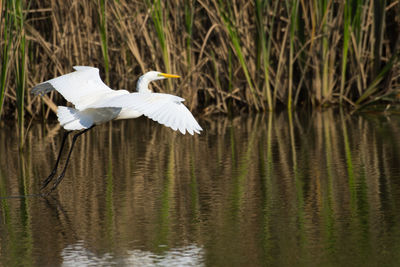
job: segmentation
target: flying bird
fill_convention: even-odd
[[[85,66],[73,66],[75,71],[52,79],[41,83],[32,88],[31,93],[42,96],[54,90],[58,91],[65,99],[73,104],[75,108],[62,106],[58,106],[57,115],[60,124],[66,131],[63,137],[59,153],[54,167],[51,173],[43,182],[41,189],[42,191],[52,181],[56,174],[62,152],[67,138],[70,133],[75,130],[81,130],[73,136],[70,149],[68,153],[64,168],[59,176],[55,180],[49,193],[55,189],[64,177],[74,145],[78,137],[91,129],[95,126],[112,120],[136,118],[143,115],[149,118],[173,129],[178,130],[183,134],[187,132],[192,135],[195,133],[199,134],[202,129],[192,114],[183,103],[184,99],[180,97],[168,94],[152,92],[148,87],[149,83],[153,81],[169,78],[181,78],[177,75],[163,73],[156,71],[150,71],[141,76],[137,83],[137,92],[131,93],[126,90],[114,90],[110,88],[101,80],[98,68]]]

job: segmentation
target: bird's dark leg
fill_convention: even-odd
[[[68,136],[71,132],[67,131],[68,132],[65,132],[63,137],[59,153],[54,167],[51,173],[50,174],[43,182],[40,190],[43,190],[51,181],[54,177],[56,173],[58,166],[62,153],[66,140]]]
[[[69,161],[75,143],[78,137],[88,131],[94,127],[93,125],[92,127],[91,127],[80,132],[74,135],[73,138],[71,146],[66,160],[65,165],[61,173],[56,179],[50,191],[51,193],[54,189],[58,188],[57,187],[64,177]]]

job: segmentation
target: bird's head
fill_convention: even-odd
[[[163,73],[156,71],[149,71],[140,77],[137,83],[137,91],[140,92],[151,92],[148,88],[148,86],[149,82],[153,81],[160,80],[168,78],[180,78],[180,76],[178,75]]]
[[[150,81],[159,80],[169,78],[180,78],[180,76],[178,75],[162,73],[157,71],[150,71],[148,72],[141,77],[144,77]]]

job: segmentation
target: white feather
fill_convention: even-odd
[[[61,126],[63,127],[67,130],[77,130],[86,129],[92,126],[93,125],[93,121],[90,117],[86,116],[81,116],[83,115],[79,113],[79,111],[73,108],[61,106],[59,106],[57,112],[58,119],[60,123]]]
[[[57,114],[61,125],[68,130],[76,130],[88,128],[95,124],[99,124],[114,119],[122,119],[135,118],[144,115],[174,130],[179,130],[183,134],[187,132],[193,135],[194,132],[199,133],[202,129],[193,116],[183,103],[184,99],[174,95],[158,93],[152,93],[147,86],[150,81],[158,80],[164,78],[162,73],[152,71],[147,73],[140,78],[138,84],[138,93],[130,93],[125,90],[113,90],[103,83],[101,79],[97,68],[82,66],[74,66],[75,72],[69,73],[42,83],[36,86],[32,89],[32,93],[42,95],[51,91],[56,90],[63,95],[65,99],[74,104],[76,108],[60,107]]]
[[[95,124],[100,124],[110,120],[117,117],[121,110],[121,108],[103,108],[93,109],[89,108],[82,111],[69,107],[59,106],[57,112],[58,119],[61,126],[68,130],[78,130],[85,129],[89,128]]]
[[[52,90],[57,90],[68,101],[74,104],[76,109],[81,110],[90,104],[95,102],[110,94],[112,94],[119,91],[113,90],[103,83],[100,77],[98,68],[82,66],[74,66],[75,72],[69,73],[42,83],[36,86],[32,90],[33,93],[38,94],[48,93]],[[119,94],[128,92],[124,90],[120,90]]]
[[[148,117],[158,122],[175,130],[178,129],[183,135],[187,130],[191,135],[194,132],[199,133],[202,129],[191,113],[183,104],[184,99],[173,95],[157,93],[129,93],[131,94],[112,97],[96,103],[90,106],[91,108],[112,107],[120,107],[125,110],[130,109],[139,112]]]

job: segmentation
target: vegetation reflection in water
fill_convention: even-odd
[[[196,137],[180,135],[146,120],[122,121],[98,127],[83,137],[78,143],[65,179],[53,196],[48,198],[23,198],[1,199],[0,249],[0,265],[56,265],[91,264],[102,265],[119,264],[210,265],[214,266],[249,265],[309,266],[314,265],[379,265],[394,266],[400,262],[400,167],[399,163],[400,117],[376,115],[346,116],[339,112],[327,111],[308,116],[284,113],[228,120],[224,118],[203,122],[205,133]],[[18,139],[12,134],[16,129],[3,124],[0,130],[0,197],[36,193],[57,155],[60,138],[58,126],[33,125],[27,133],[23,152],[18,149]]]

